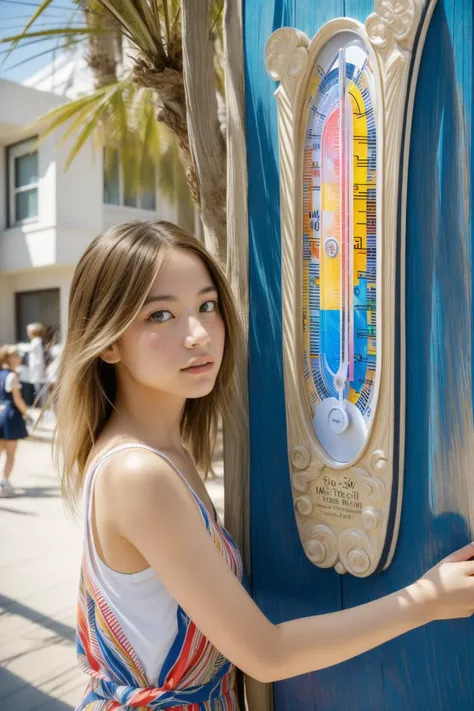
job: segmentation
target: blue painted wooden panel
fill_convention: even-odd
[[[468,217],[466,209],[469,198],[468,163],[472,101],[472,3],[461,0],[440,0],[432,18],[421,63],[414,111],[410,152],[406,247],[406,299],[407,379],[405,481],[400,537],[394,561],[387,571],[373,579],[362,581],[346,578],[343,583],[344,606],[356,605],[397,589],[412,581],[447,553],[470,540],[468,485],[470,465],[457,450],[471,435],[471,424],[463,418],[463,407],[470,407],[471,385],[469,356],[470,340],[469,306],[471,273]],[[472,621],[434,623],[379,648],[380,666],[384,681],[387,711],[428,709],[443,711],[474,709],[474,692],[469,683],[474,641]],[[347,0],[345,11],[362,20],[370,8],[370,4]],[[352,668],[357,679],[360,666],[367,664],[364,656]]]
[[[440,0],[430,27],[421,64],[412,130],[407,229],[407,389],[405,491],[400,537],[395,559],[388,571],[365,581],[317,569],[304,558],[297,533],[292,508],[287,459],[281,348],[280,229],[275,86],[263,67],[265,44],[273,29],[290,24],[312,36],[325,21],[344,14],[363,20],[374,8],[370,0],[353,0],[310,3],[305,0],[245,0],[245,33],[250,237],[250,363],[252,588],[255,600],[273,622],[350,607],[384,595],[412,581],[442,556],[470,538],[468,489],[469,465],[460,445],[471,435],[471,422],[466,431],[466,411],[473,407],[469,311],[471,291],[469,200],[469,161],[474,165],[471,149],[472,74],[472,0]],[[275,684],[275,711],[419,711],[462,711],[474,708],[474,686],[469,679],[474,660],[474,627],[470,620],[432,624],[335,668]]]
[[[275,29],[293,24],[293,0],[276,0],[263,3],[248,3],[245,7],[246,107],[248,142],[250,261],[250,280],[251,286],[249,358],[250,362],[250,416],[253,424],[251,430],[251,502],[252,560],[252,592],[257,603],[272,621],[279,622],[293,617],[311,614],[314,609],[314,599],[322,587],[319,581],[327,578],[307,561],[299,542],[293,511],[287,462],[286,429],[283,386],[280,277],[281,263],[280,221],[277,127],[274,93],[277,84],[267,75],[264,63],[266,40]],[[339,582],[335,574],[331,585],[320,596],[321,609],[332,610],[339,606]]]

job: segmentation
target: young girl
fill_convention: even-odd
[[[61,361],[55,394],[58,420],[57,442],[63,463],[63,493],[71,503],[82,489],[85,516],[84,549],[80,586],[77,637],[78,663],[91,678],[79,710],[172,709],[176,711],[238,711],[235,666],[258,680],[270,682],[310,672],[345,660],[434,619],[470,616],[474,609],[474,545],[470,544],[443,561],[415,583],[384,598],[352,609],[272,625],[242,586],[242,563],[234,542],[219,521],[200,475],[210,466],[217,413],[231,422],[236,400],[233,372],[241,335],[231,293],[223,275],[200,242],[168,222],[136,222],[112,228],[94,240],[78,263],[71,288],[68,335]]]
[[[18,441],[28,436],[27,430],[24,419],[27,414],[27,407],[21,395],[21,385],[15,371],[21,363],[22,359],[15,346],[4,345],[0,350],[0,453],[5,452],[6,457],[3,472],[3,477],[0,482],[0,496],[11,496],[14,492],[10,479],[13,467]]]

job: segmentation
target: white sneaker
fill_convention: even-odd
[[[13,496],[14,492],[14,490],[9,480],[3,479],[0,482],[0,497],[8,497]]]

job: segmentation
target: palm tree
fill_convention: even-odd
[[[83,22],[42,30],[34,30],[36,21],[55,1],[43,0],[20,34],[1,40],[11,43],[12,49],[20,43],[52,37],[63,38],[69,45],[88,41],[86,60],[94,75],[95,87],[93,91],[47,114],[48,128],[46,134],[67,125],[63,140],[76,137],[67,162],[72,161],[92,134],[102,132],[112,149],[118,147],[127,190],[149,187],[150,175],[149,164],[150,158],[158,165],[172,165],[178,180],[176,191],[182,195],[176,157],[177,153],[192,198],[200,213],[205,243],[223,265],[226,260],[226,149],[222,116],[225,104],[222,58],[222,34],[221,19],[224,1],[208,0],[75,0],[82,12]],[[167,185],[162,172],[161,183]]]
[[[33,26],[37,19],[55,0],[44,0],[20,34],[6,39],[13,45],[40,37],[61,36],[70,44],[88,41],[87,61],[95,76],[95,91],[49,113],[49,132],[67,123],[66,137],[77,136],[69,157],[70,162],[94,131],[106,133],[108,141],[119,146],[123,170],[132,187],[147,181],[150,155],[161,168],[161,190],[183,190],[182,182],[166,180],[170,175],[183,176],[201,217],[206,245],[225,267],[245,325],[248,313],[245,244],[240,246],[239,237],[246,224],[245,205],[237,204],[235,194],[229,195],[231,219],[227,251],[226,188],[225,95],[222,16],[225,11],[227,76],[232,119],[230,135],[244,132],[244,80],[238,57],[242,52],[241,10],[234,0],[85,0],[75,0],[83,12],[84,24],[35,32]],[[226,495],[225,516],[226,526],[243,552],[246,568],[250,573],[249,514],[248,434],[227,437],[224,422],[224,463]],[[271,707],[271,687],[246,679],[248,708],[268,711]],[[243,352],[237,368],[243,412],[247,410],[247,360]],[[246,193],[245,175],[236,177],[242,195]]]

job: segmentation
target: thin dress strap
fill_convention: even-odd
[[[103,454],[94,464],[86,475],[84,487],[84,539],[85,545],[90,557],[91,551],[89,544],[88,527],[88,521],[91,520],[92,508],[92,491],[96,476],[101,466],[116,453],[127,449],[136,448],[146,449],[153,452],[168,462],[185,483],[196,500],[207,529],[209,524],[209,520],[213,521],[206,508],[197,494],[182,473],[170,458],[160,450],[155,449],[147,445],[139,443],[126,443],[115,447]]]

